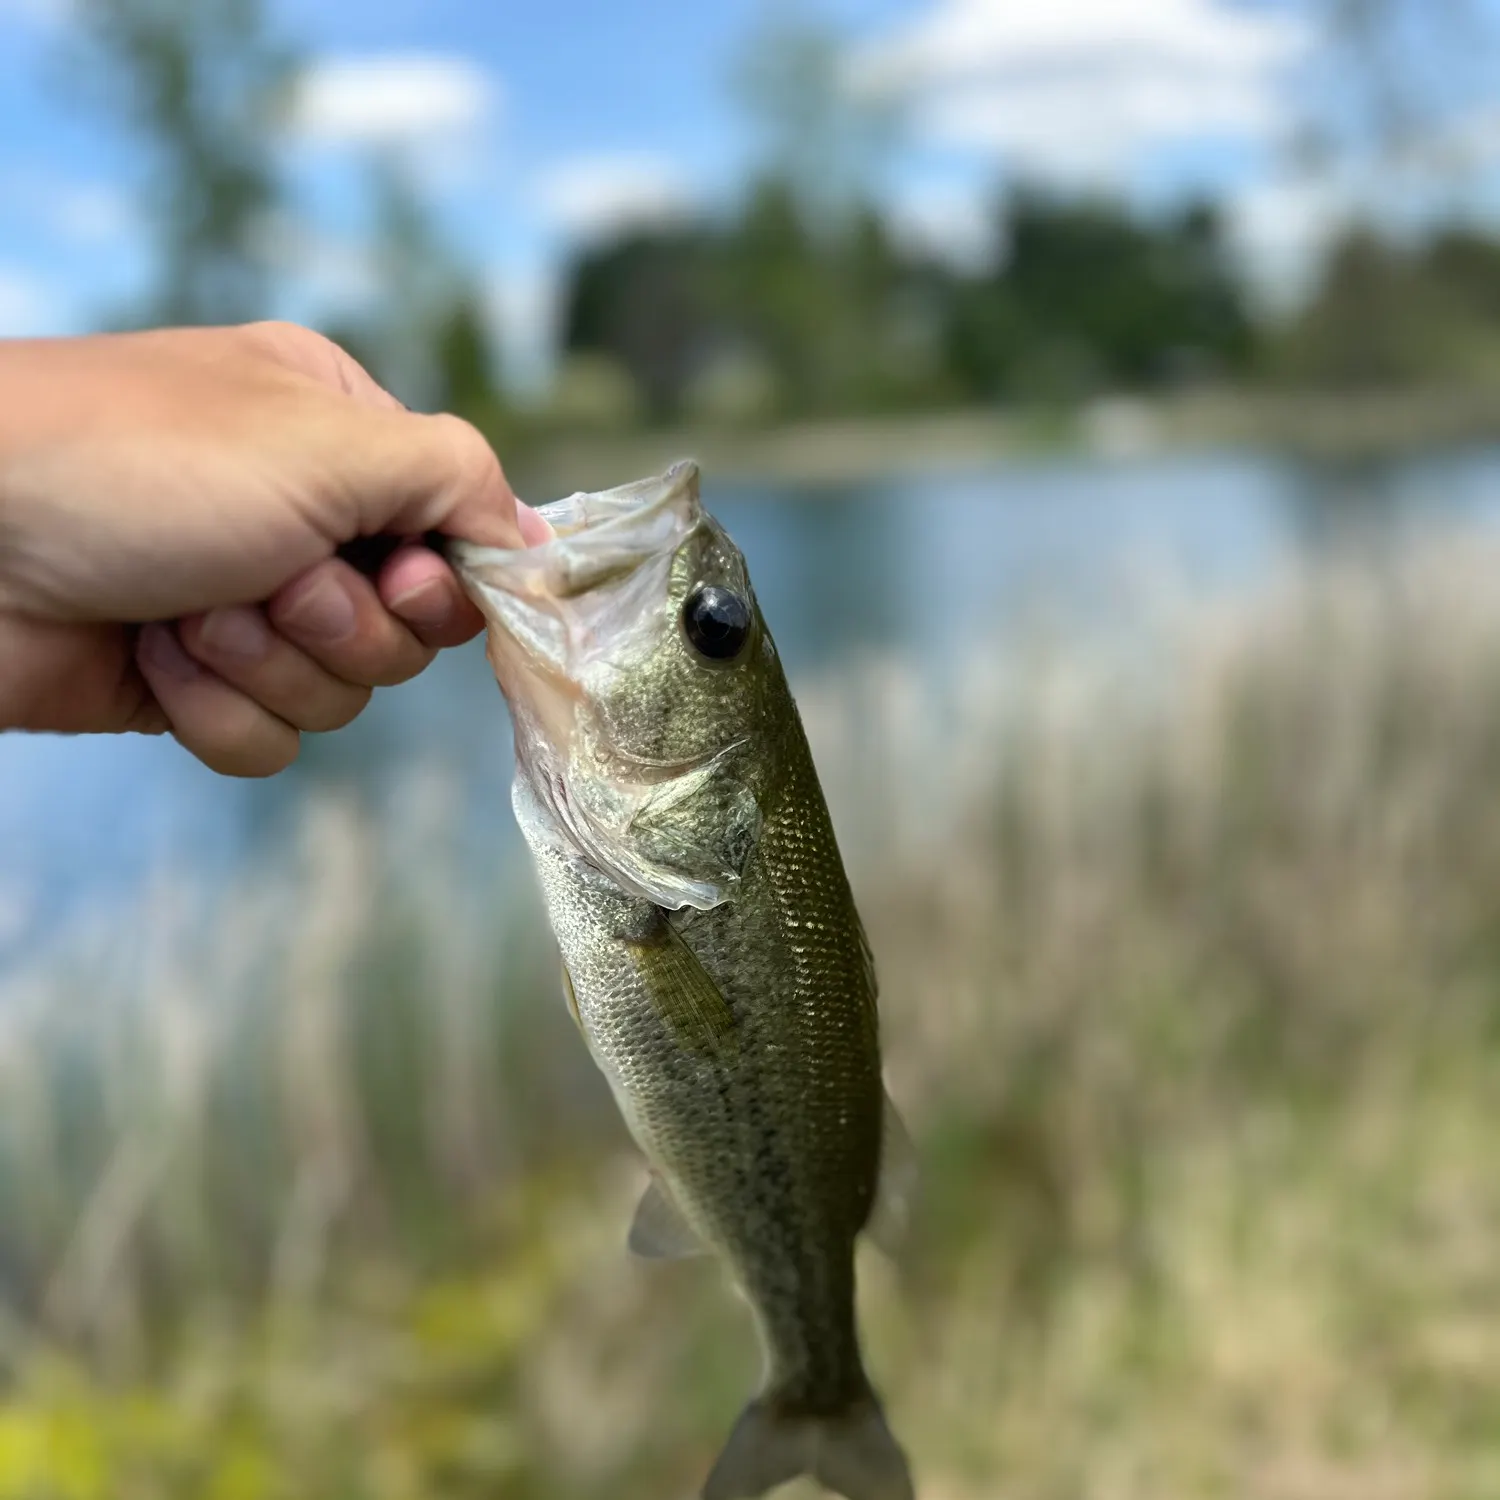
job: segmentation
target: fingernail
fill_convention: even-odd
[[[194,680],[202,670],[182,648],[172,627],[164,624],[154,623],[142,627],[139,640],[139,651],[146,665],[165,676],[183,682]]]
[[[294,628],[298,633],[326,642],[339,642],[353,634],[356,626],[356,609],[353,601],[337,580],[321,573],[296,595],[280,614],[281,622]]]
[[[199,639],[213,654],[245,662],[260,661],[267,653],[270,642],[269,628],[259,609],[245,607],[222,607],[210,611],[204,618],[200,627]]]
[[[534,546],[546,543],[555,535],[554,531],[549,522],[534,509],[522,502],[516,501],[516,511],[518,528],[526,546]]]
[[[430,579],[393,598],[390,605],[392,611],[404,620],[423,629],[438,630],[451,622],[454,611],[454,603],[451,592],[440,580]]]

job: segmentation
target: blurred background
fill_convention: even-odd
[[[414,406],[457,410],[482,426],[531,501],[701,459],[710,504],[742,546],[796,686],[882,974],[888,1073],[923,1164],[922,1205],[905,1260],[862,1265],[870,1361],[930,1500],[1475,1498],[1500,1491],[1500,589],[1500,10],[1493,0],[902,0],[467,7],[454,0],[0,0],[0,334],[291,316],[336,336]],[[451,654],[267,785],[217,781],[170,743],[8,737],[0,746],[0,1497],[22,1500],[646,1500],[692,1493],[758,1374],[751,1328],[712,1266],[630,1263],[623,1234],[644,1174],[558,999],[555,956],[508,810],[509,723],[478,646]]]

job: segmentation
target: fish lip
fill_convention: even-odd
[[[461,583],[484,610],[483,594],[494,588],[529,599],[569,599],[589,591],[588,568],[616,564],[616,577],[664,551],[674,549],[698,520],[700,471],[696,461],[686,459],[673,463],[665,472],[601,492],[579,492],[536,508],[553,529],[554,536],[534,546],[507,549],[448,538],[442,550]]]
[[[632,578],[645,564],[670,556],[701,522],[698,464],[683,459],[657,475],[601,492],[579,492],[538,508],[555,532],[549,540],[530,547],[494,548],[456,539],[446,542],[443,551],[462,587],[487,620],[493,656],[497,648],[533,673],[553,677],[560,688],[591,631],[587,622],[609,606],[596,598],[606,586]]]

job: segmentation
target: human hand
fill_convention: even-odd
[[[373,687],[401,682],[421,671],[439,649],[471,639],[483,623],[439,554],[413,540],[432,530],[490,545],[514,547],[544,539],[546,523],[515,500],[492,450],[477,431],[455,417],[410,414],[336,345],[305,328],[272,323],[0,344],[0,726],[67,732],[169,731],[205,764],[225,774],[259,776],[282,770],[297,754],[300,732],[340,728],[364,708]],[[404,539],[371,579],[334,554],[342,543],[378,534]]]

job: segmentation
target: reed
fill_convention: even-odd
[[[1472,1496],[1500,1483],[1500,1179],[1489,1164],[1500,1115],[1500,609],[1494,548],[1469,541],[1285,575],[1252,598],[1173,621],[1161,640],[1120,651],[1014,642],[934,679],[898,662],[871,661],[798,690],[881,970],[889,1076],[924,1159],[921,1211],[902,1265],[864,1262],[871,1360],[931,1496]],[[755,1372],[751,1335],[709,1266],[640,1267],[620,1243],[641,1172],[557,997],[555,961],[526,868],[508,863],[477,885],[441,856],[465,816],[459,787],[420,769],[403,795],[401,828],[335,789],[310,798],[299,840],[207,895],[172,875],[4,981],[0,1009],[0,1344],[10,1392],[0,1407],[0,1497],[652,1496],[688,1492]]]

